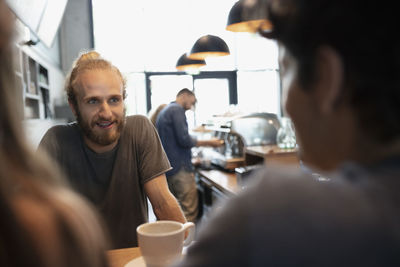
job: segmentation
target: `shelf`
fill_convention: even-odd
[[[26,120],[27,119],[38,119],[40,118],[39,103],[39,99],[27,98],[26,97],[25,102],[24,111]]]
[[[44,119],[52,117],[52,111],[50,107],[50,96],[49,75],[49,71],[39,62],[33,57],[16,47],[15,53],[18,57],[14,64],[14,71],[18,86],[23,94],[22,96],[23,100],[24,115],[25,119]]]
[[[36,94],[26,93],[25,92],[25,97],[33,100],[38,100],[38,101],[40,100],[40,96]]]
[[[42,82],[39,82],[38,84],[40,88],[49,89],[49,85]]]

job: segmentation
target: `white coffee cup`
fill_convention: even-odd
[[[191,222],[188,222],[184,224],[174,221],[162,220],[154,222],[145,223],[137,227],[136,232],[137,230],[138,241],[141,252],[147,267],[156,267],[167,266],[172,264],[181,258],[183,246],[189,244],[194,239],[195,229],[195,224]],[[185,241],[185,234],[186,230],[190,230],[188,236]]]

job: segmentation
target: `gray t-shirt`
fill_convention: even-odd
[[[137,246],[136,227],[148,220],[147,207],[147,201],[143,186],[147,182],[171,169],[170,165],[155,128],[145,116],[137,115],[126,117],[126,123],[117,146],[111,151],[100,154],[91,151],[84,142],[80,128],[76,123],[52,127],[45,135],[38,148],[48,152],[51,158],[55,159],[70,182],[73,188],[91,201],[99,210],[106,222],[113,243],[113,247],[117,248]]]
[[[268,167],[249,177],[256,182],[215,212],[211,219],[203,224],[206,229],[200,230],[197,241],[188,250],[185,259],[178,266],[182,267],[209,266],[325,266],[400,266],[400,157],[367,168],[353,164],[345,164],[338,172],[325,176],[332,180],[321,182],[308,175],[300,173],[297,169],[290,170],[285,166],[278,168]]]

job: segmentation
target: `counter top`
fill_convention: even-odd
[[[266,145],[264,146],[256,146],[246,147],[246,153],[256,157],[264,158],[264,162],[267,164],[274,161],[283,164],[293,164],[299,166],[299,160],[297,154],[297,149],[282,149],[275,145]],[[204,178],[213,186],[222,192],[228,195],[235,195],[242,188],[238,183],[236,173],[228,172],[220,170],[203,170],[205,169],[197,169],[197,173]]]
[[[112,267],[123,267],[129,262],[132,260],[141,256],[141,253],[139,247],[131,247],[133,248],[128,248],[109,250],[107,254],[109,261],[109,266]]]
[[[266,145],[264,146],[256,146],[246,147],[246,149],[245,153],[251,155],[260,157],[264,158],[266,164],[273,161],[285,164],[293,164],[299,166],[299,162],[298,153],[297,149],[284,149],[280,148],[276,145]]]
[[[246,153],[257,156],[263,157],[274,154],[275,155],[297,155],[297,149],[284,149],[280,148],[276,145],[265,145],[263,146],[254,146],[246,147]]]
[[[240,189],[240,188],[237,183],[236,173],[225,172],[220,170],[204,170],[200,169],[196,171],[200,174],[200,175],[208,180],[214,186],[224,193],[232,194],[236,194]]]

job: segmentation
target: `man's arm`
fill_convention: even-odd
[[[210,138],[212,139],[201,140],[197,140],[196,145],[197,147],[201,146],[205,146],[218,147],[223,145],[225,141],[217,138]]]
[[[183,110],[181,109],[175,109],[173,114],[172,125],[175,136],[175,138],[180,147],[185,148],[191,148],[195,146],[196,144],[196,140],[191,136],[190,136],[187,123],[185,114]]]
[[[187,222],[180,207],[176,199],[169,190],[165,174],[163,174],[153,179],[152,179],[144,184],[144,188],[153,208],[153,210],[158,220],[171,220],[178,221],[182,223]]]

